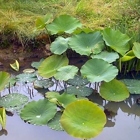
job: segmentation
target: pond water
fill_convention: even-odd
[[[137,105],[136,102],[137,98],[140,98],[140,95],[131,95],[126,101],[117,103],[111,102],[106,102],[97,96],[99,95],[94,95],[98,97],[95,98],[92,98],[93,102],[95,102],[99,104],[104,106],[108,121],[103,130],[98,136],[90,140],[128,140],[139,139],[140,135],[140,105]],[[0,140],[13,140],[17,139],[22,140],[71,140],[76,140],[78,139],[72,137],[65,132],[63,131],[56,131],[51,129],[47,126],[37,126],[26,123],[25,123],[15,112],[13,116],[9,116],[7,115],[6,131],[0,131]],[[29,100],[37,100],[43,97],[41,92],[34,89],[33,92],[34,97],[30,95],[28,85],[20,86],[19,85],[14,87],[11,90],[11,92],[22,93],[26,95],[30,98],[32,98]],[[8,89],[7,89],[2,92],[1,93],[2,96],[8,93]],[[34,87],[30,86],[30,90]],[[77,62],[72,61],[76,64]],[[82,63],[81,61],[78,62]]]

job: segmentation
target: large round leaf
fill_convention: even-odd
[[[127,88],[124,83],[118,80],[115,79],[107,83],[105,82],[101,84],[100,89],[100,93],[101,97],[102,97],[107,100],[110,101],[115,101],[117,102],[122,101],[129,97],[129,92]]]
[[[125,54],[121,59],[122,62],[129,61],[134,58],[135,58],[135,56],[132,50],[131,50]]]
[[[69,134],[74,137],[84,139],[89,139],[98,135],[102,130],[106,122],[106,117],[102,109],[95,104],[87,100],[78,100],[80,101],[76,101],[68,105],[64,111],[60,120],[60,122],[64,130]]]
[[[130,39],[127,35],[122,33],[118,30],[114,30],[110,28],[107,28],[103,30],[103,38],[106,44],[107,45],[109,46],[114,50],[119,53],[123,56],[129,49],[130,48],[128,44],[128,43]]]
[[[83,32],[79,34],[77,34],[71,37],[69,41],[70,48],[71,48],[77,52],[78,53],[82,55],[86,55],[88,56],[93,53],[93,54],[97,54],[101,52],[104,47],[104,43],[101,35],[99,31],[92,33],[85,33]]]
[[[61,37],[59,37],[53,42],[52,43],[50,47],[51,52],[53,52],[55,54],[61,55],[63,53],[67,50],[69,46],[68,47],[68,42],[69,38],[64,38],[60,36]]]
[[[109,63],[111,63],[115,61],[115,60],[119,58],[119,57],[118,53],[114,52],[110,52],[104,51],[99,54],[95,55],[91,55],[92,58],[97,58],[102,59],[108,62]]]
[[[13,113],[13,111],[21,109],[22,105],[26,104],[28,102],[29,98],[27,96],[20,94],[16,93],[12,93],[7,95],[6,95],[0,98],[0,106],[6,108],[7,111],[12,111]]]
[[[140,80],[132,79],[122,79],[121,81],[126,85],[128,89],[131,94],[140,94]]]
[[[71,34],[69,33],[72,33],[76,28],[81,27],[82,27],[82,25],[79,20],[78,20],[75,18],[68,15],[62,15],[58,17],[54,19],[54,20],[51,24],[47,25],[47,28],[49,32],[50,30],[51,34],[63,33],[63,32]]]
[[[135,41],[133,48],[132,48],[134,53],[136,57],[140,59],[140,43],[136,42]]]
[[[64,55],[58,56],[60,55],[53,55],[49,57],[44,60],[41,64],[38,69],[38,74],[39,72],[40,76],[47,78],[49,78],[55,75],[57,70],[63,66],[69,65],[68,64],[68,58]]]
[[[78,68],[76,66],[72,66],[68,65],[69,66],[64,66],[58,69],[55,75],[53,76],[58,80],[62,80],[66,81],[70,79],[74,78],[74,77],[78,71]]]
[[[0,71],[0,91],[3,90],[8,83],[10,78],[10,74],[6,72],[2,71]]]
[[[42,99],[44,100],[34,101],[33,101],[29,103],[21,110],[20,117],[24,120],[32,124],[39,125],[46,125],[48,121],[52,119],[56,113],[57,112],[57,108],[55,104],[50,102],[46,99]]]
[[[81,71],[80,69],[82,75],[84,76],[82,77],[87,77],[87,79],[91,82],[99,82],[104,81],[108,82],[115,78],[116,74],[117,76],[118,70],[116,67],[101,59],[94,58],[94,59],[89,60],[82,66]]]

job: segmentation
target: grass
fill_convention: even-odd
[[[55,17],[62,14],[69,14],[77,18],[86,26],[93,29],[102,29],[106,27],[109,27],[116,28],[129,35],[133,35],[133,38],[140,41],[139,34],[140,36],[140,18],[139,20],[140,14],[140,0],[133,0],[133,2],[130,0],[74,0],[48,0],[50,1],[44,0],[0,0],[0,37],[1,45],[3,45],[8,46],[12,40],[17,39],[23,46],[34,39],[39,33],[40,32],[34,32],[35,22],[36,19],[41,16],[47,14],[51,13]],[[6,40],[10,40],[9,42]]]

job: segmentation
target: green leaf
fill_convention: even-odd
[[[67,65],[69,66],[64,66],[58,69],[55,75],[54,74],[55,79],[59,80],[63,80],[66,81],[70,79],[74,78],[74,77],[78,71],[78,68],[75,66]]]
[[[68,84],[76,86],[81,86],[86,85],[90,82],[85,78],[80,77],[82,76],[76,75],[75,75],[73,79],[69,79],[67,82]]]
[[[140,80],[132,79],[122,79],[121,81],[125,84],[131,94],[140,94]]]
[[[100,93],[101,97],[109,101],[113,101],[117,102],[122,101],[129,97],[129,92],[127,88],[124,83],[118,80],[114,79],[113,80],[107,83],[105,82],[101,84],[100,89]]]
[[[44,60],[44,58],[42,58],[42,60],[41,58],[39,62],[32,62],[31,65],[33,67],[37,69],[38,69],[38,68]]]
[[[128,44],[128,43],[130,39],[127,35],[122,33],[118,30],[114,30],[109,28],[107,28],[103,30],[103,38],[106,44],[107,45],[109,46],[114,50],[119,53],[123,56],[130,48]]]
[[[115,78],[118,73],[118,69],[116,67],[101,59],[93,58],[95,59],[88,60],[82,67],[80,71],[81,71],[82,76],[87,78],[90,82],[99,82],[104,81],[108,82]]]
[[[77,18],[72,17],[69,15],[60,15],[59,17],[55,18],[53,22],[48,25],[47,26],[48,31],[50,31],[53,36],[53,34],[64,33],[64,32],[67,33],[71,34],[76,28],[81,27],[82,27],[82,25],[79,20],[75,19]]]
[[[8,83],[10,78],[10,74],[6,72],[2,71],[0,71],[0,91],[2,91]]]
[[[109,62],[107,63],[111,63],[115,61],[117,61],[115,60],[119,58],[119,57],[118,53],[115,52],[111,52],[103,51],[99,54],[95,55],[91,55],[91,58],[95,58],[102,59],[105,61]]]
[[[0,108],[0,124],[2,125],[2,129],[5,129],[6,125],[6,113],[5,108]]]
[[[92,33],[88,33],[88,34],[83,32],[77,35],[73,35],[70,39],[69,42],[70,48],[71,48],[77,52],[78,53],[82,55],[86,55],[89,56],[91,54],[96,54],[100,53],[103,49],[104,47],[104,43],[101,35],[99,31]]]
[[[35,69],[29,68],[25,69],[24,68],[23,73],[31,74],[29,73],[34,73],[35,71]]]
[[[133,50],[131,50],[125,54],[121,59],[122,62],[129,61],[134,58],[135,58],[135,56],[133,52]]]
[[[106,116],[102,109],[95,104],[87,100],[78,100],[80,101],[76,101],[68,105],[65,109],[60,120],[60,122],[64,130],[70,135],[77,138],[84,139],[89,139],[96,136],[102,131],[104,126],[106,122]]]
[[[62,114],[63,113],[58,111],[54,117],[54,118],[50,120],[47,124],[47,127],[48,125],[51,129],[56,130],[62,131],[63,129],[60,123],[60,119]]]
[[[139,60],[140,58],[140,43],[136,42],[135,41],[133,48],[132,49],[135,55]]]
[[[15,62],[12,64],[10,64],[11,68],[15,70],[15,71],[19,71],[19,63],[16,59]]]
[[[50,48],[51,52],[53,52],[55,54],[61,55],[63,53],[67,50],[69,46],[68,45],[69,38],[66,38],[66,39],[60,36],[61,37],[59,37],[53,42],[51,44]]]
[[[46,99],[42,99],[44,100],[33,101],[24,106],[24,107],[21,111],[20,115],[21,119],[22,119],[32,124],[39,125],[46,125],[50,119],[51,120],[54,117],[57,111],[57,108],[55,104],[50,102]]]
[[[68,64],[68,58],[64,55],[58,56],[60,55],[53,55],[49,57],[44,60],[41,64],[38,69],[38,74],[43,77],[48,78],[49,78],[53,77],[56,73],[58,69],[64,66],[67,66]]]
[[[83,96],[83,97],[91,95],[93,91],[93,89],[85,86],[69,86],[67,89],[67,93],[69,94],[73,94],[78,96],[79,97]]]
[[[34,83],[34,87],[37,88],[48,88],[53,86],[54,84],[54,83],[52,80],[48,79],[44,79],[42,80],[36,80]]]
[[[47,13],[47,15],[37,18],[36,23],[36,30],[42,29],[45,28],[45,27],[50,21],[52,17],[52,15],[50,14],[48,15]]]
[[[16,93],[12,93],[7,95],[6,95],[0,98],[0,106],[3,107],[8,111],[13,111],[11,112],[16,111],[17,111],[22,108],[22,106],[28,102],[29,98],[27,96],[20,94]]]

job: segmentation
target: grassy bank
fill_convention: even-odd
[[[51,13],[55,17],[61,14],[69,14],[77,18],[86,26],[90,28],[97,29],[101,29],[107,27],[111,27],[120,29],[122,32],[126,33],[131,36],[132,35],[136,40],[140,40],[138,36],[138,32],[140,32],[139,23],[140,25],[140,1],[138,0],[133,0],[133,2],[130,0],[94,0],[58,0],[48,0],[50,1],[44,0],[0,0],[0,35],[1,47],[6,47],[10,45],[10,44],[13,40],[17,40],[19,42],[24,46],[29,43],[29,44],[33,42],[35,37],[40,33],[38,32],[34,32],[35,22],[36,19],[41,16],[47,14]]]

